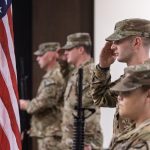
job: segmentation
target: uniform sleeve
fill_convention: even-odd
[[[83,75],[83,88],[82,86],[83,90],[82,97],[83,101],[81,102],[83,102],[83,106],[89,108],[89,105],[91,107],[94,103],[92,98],[90,86],[91,84],[91,76],[94,64],[93,66],[93,63],[88,65],[83,67],[83,72],[84,70]]]
[[[60,86],[60,84],[58,88],[58,85],[53,81],[48,80],[50,81],[45,81],[44,86],[44,88],[42,88],[35,98],[32,99],[28,105],[27,112],[31,114],[35,113],[40,112],[47,108],[50,108],[56,105],[61,94],[60,94],[62,90],[58,91]]]
[[[92,81],[90,86],[91,90],[92,98],[95,104],[100,107],[116,107],[117,99],[117,94],[114,92],[110,91],[110,86],[112,85],[111,81],[111,77],[109,69],[108,71],[104,71],[99,68],[98,65],[93,69],[92,77]]]

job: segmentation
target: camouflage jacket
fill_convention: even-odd
[[[109,70],[105,71],[101,70],[97,65],[95,69],[93,70],[92,79],[91,87],[92,97],[95,104],[100,107],[108,107],[113,108],[111,107],[116,107],[116,112],[114,118],[113,132],[114,134],[115,135],[122,132],[123,131],[132,127],[134,127],[132,122],[130,120],[126,119],[121,119],[118,112],[117,101],[117,93],[110,91],[110,87],[118,82],[122,77],[122,76],[117,80],[111,83],[111,77],[110,72]]]
[[[57,67],[47,72],[43,77],[37,92],[36,97],[31,100],[28,105],[27,112],[32,115],[31,122],[31,128],[29,132],[31,136],[43,137],[47,136],[56,135],[60,135],[61,133],[61,129],[60,125],[62,120],[62,115],[61,110],[63,106],[63,97],[64,87],[65,83],[59,68],[57,65]]]
[[[147,120],[140,125],[136,128],[130,131],[126,132],[123,133],[116,137],[113,142],[111,148],[110,146],[110,150],[150,150],[150,119],[148,120]]]
[[[92,108],[96,109],[96,112],[91,116],[85,120],[85,143],[90,144],[91,144],[94,150],[98,149],[99,150],[102,145],[103,138],[102,137],[100,125],[100,110],[93,105],[93,102],[89,88],[90,87],[91,75],[90,73],[93,66],[93,65],[92,61],[88,62],[83,65],[83,84],[82,103],[84,108]],[[66,144],[66,145],[70,145],[70,150],[73,142],[73,134],[74,122],[74,118],[72,114],[75,114],[76,112],[74,109],[74,108],[77,104],[78,96],[77,98],[78,78],[78,69],[75,69],[72,74],[71,78],[69,79],[65,93],[64,100],[63,120],[62,128],[63,132],[62,142]],[[85,116],[86,116],[90,113],[87,111],[85,111]]]

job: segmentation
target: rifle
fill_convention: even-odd
[[[22,143],[22,150],[26,150],[30,149],[29,146],[28,146],[31,140],[28,135],[27,132],[27,131],[29,128],[30,117],[29,116],[26,111],[20,110],[20,118],[21,128],[21,132],[23,136]],[[19,84],[20,82],[19,88],[20,86],[19,90],[19,94],[21,99],[28,99],[27,85],[28,75],[25,74],[24,59],[22,58],[20,58],[20,80]]]
[[[74,115],[74,137],[73,150],[83,150],[84,146],[84,118],[85,120],[84,116],[84,112],[82,106],[82,87],[83,73],[83,69],[81,68],[79,68],[78,75],[79,73],[78,84],[78,106],[74,108],[77,110],[77,116]]]
[[[24,59],[22,58],[20,58],[20,97],[23,99],[27,99],[28,98],[27,94],[28,96],[27,91],[27,81],[28,77],[25,73],[24,63]]]
[[[77,115],[74,115],[73,113],[74,119],[74,136],[73,145],[72,149],[75,150],[83,150],[84,148],[84,127],[85,119],[91,116],[95,111],[95,109],[91,108],[83,108],[82,105],[82,90],[83,90],[82,86],[83,76],[83,68],[79,68],[78,73],[79,77],[78,78],[78,92],[77,90],[78,98],[78,103],[76,107],[75,105],[75,110],[77,111]],[[90,112],[86,117],[84,111],[87,110]]]

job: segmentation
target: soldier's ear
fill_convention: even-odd
[[[135,37],[133,41],[134,43],[134,47],[137,49],[141,46],[142,42],[142,41],[141,37]]]
[[[148,91],[148,96],[150,99],[150,88]]]
[[[147,92],[147,99],[150,103],[150,88]]]
[[[147,102],[146,100],[147,105],[150,105],[150,88],[148,91]]]
[[[84,47],[82,46],[81,45],[80,49],[79,49],[82,54],[84,51]]]

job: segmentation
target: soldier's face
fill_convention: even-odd
[[[137,89],[132,91],[124,92],[120,92],[118,98],[118,102],[119,112],[120,116],[124,118],[128,118],[134,120],[134,121],[139,119],[144,113],[143,113],[145,105],[146,107],[147,91],[144,92],[141,88],[140,88]]]
[[[118,41],[114,41],[111,48],[114,52],[117,57],[117,60],[120,62],[124,62],[128,64],[132,61],[134,54],[134,49],[131,38],[126,38]]]
[[[43,56],[44,55],[40,55],[38,56],[37,56],[36,60],[38,63],[40,67],[41,69],[43,65],[42,66],[43,62],[42,60]]]
[[[54,53],[52,52],[46,52],[46,53],[42,55],[37,57],[37,59],[36,59],[41,69],[42,69],[46,68],[48,64],[52,61],[53,57],[54,56],[50,53]]]
[[[76,65],[76,64],[78,61],[80,54],[79,48],[76,48],[76,47],[72,49],[67,51],[66,49],[65,53],[67,58],[67,62],[72,64],[75,65]]]

